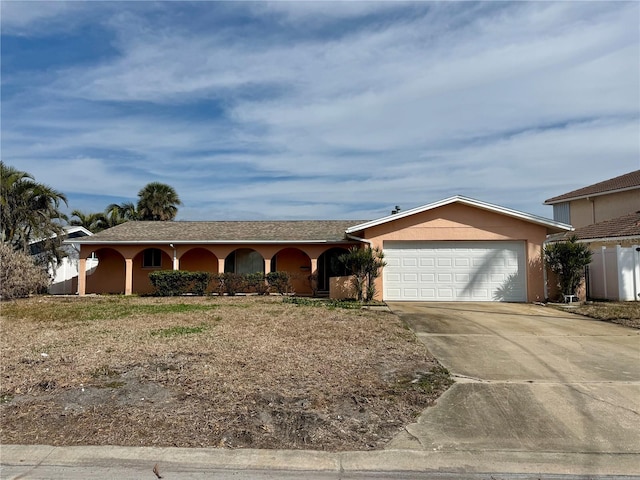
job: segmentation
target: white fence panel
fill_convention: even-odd
[[[589,297],[597,299],[605,299],[623,301],[640,300],[640,247],[626,247],[616,246],[611,248],[603,247],[593,251],[592,262],[589,266]]]

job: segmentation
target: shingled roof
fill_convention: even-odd
[[[556,203],[568,201],[591,196],[596,196],[614,192],[635,189],[640,189],[640,169],[632,172],[582,188],[545,200],[544,204],[549,205]]]
[[[78,241],[78,243],[92,244],[107,243],[205,243],[289,242],[335,242],[347,240],[345,232],[348,227],[363,222],[359,220],[343,220],[333,221],[316,220],[312,221],[130,221]]]
[[[575,235],[578,240],[589,240],[615,238],[632,238],[637,237],[640,241],[640,211],[630,214],[578,228],[572,232],[552,236],[551,240],[555,241],[569,238]]]

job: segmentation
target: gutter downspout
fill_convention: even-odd
[[[177,254],[177,250],[172,242],[168,245],[173,249],[173,260],[172,264],[173,270],[179,270],[178,263]]]

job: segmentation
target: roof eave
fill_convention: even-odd
[[[628,236],[608,237],[602,237],[586,238],[576,239],[577,243],[582,243],[605,242],[618,241],[637,240],[640,245],[640,235],[632,235]],[[567,240],[564,238],[560,238],[558,239],[548,239],[543,243],[554,243],[561,242]]]
[[[197,244],[201,245],[206,244],[218,245],[223,244],[235,244],[239,245],[246,244],[319,244],[342,243],[355,243],[347,239],[339,240],[246,240],[101,240],[72,240],[68,240],[63,243],[76,243],[88,245],[144,245],[167,244],[188,245]]]
[[[434,209],[454,203],[459,203],[489,211],[506,215],[525,221],[538,224],[550,228],[554,228],[560,231],[572,231],[575,229],[570,225],[566,224],[535,215],[526,213],[463,196],[457,195],[429,204],[394,214],[385,217],[348,228],[345,233],[349,234],[354,233],[402,218]]]
[[[558,198],[564,196],[552,197],[551,199],[545,200],[544,205],[551,205],[568,202],[600,196],[623,192],[633,190],[640,189],[640,186],[632,186],[628,187],[610,190],[590,194],[573,196],[574,197]]]

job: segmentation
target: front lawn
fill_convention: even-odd
[[[395,315],[385,312],[285,303],[278,297],[184,297],[174,298],[102,297],[65,298],[45,296],[1,304],[0,399],[1,428],[0,441],[5,444],[173,446],[196,447],[298,448],[340,450],[380,448],[451,385],[447,374]]]

